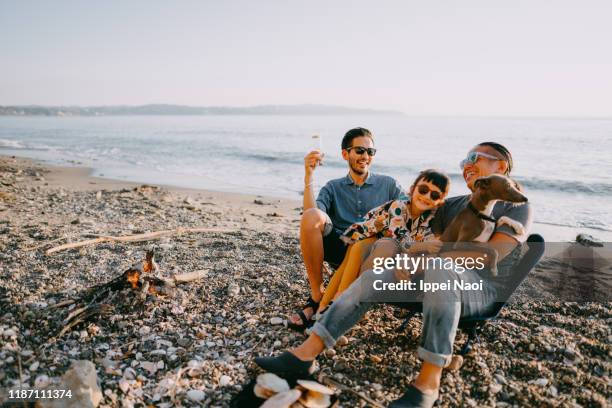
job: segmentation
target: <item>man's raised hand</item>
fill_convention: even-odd
[[[320,150],[313,150],[306,155],[304,159],[305,170],[306,176],[311,175],[314,170],[317,166],[322,164],[322,162],[324,155]]]

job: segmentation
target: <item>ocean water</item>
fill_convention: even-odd
[[[373,130],[378,151],[372,170],[396,177],[407,188],[420,170],[433,167],[446,171],[452,178],[451,195],[467,193],[458,164],[472,146],[483,141],[495,141],[506,145],[513,154],[515,163],[513,175],[523,185],[534,208],[536,223],[583,230],[605,238],[612,236],[612,120],[578,119],[426,118],[402,116],[113,116],[109,117],[0,117],[0,154],[11,154],[41,159],[54,164],[79,164],[92,167],[95,175],[125,180],[300,199],[303,185],[303,156],[313,145],[311,134],[320,134],[326,159],[316,174],[316,187],[322,186],[326,180],[345,175],[348,169],[340,154],[340,140],[347,129],[358,125]]]

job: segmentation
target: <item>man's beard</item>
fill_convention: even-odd
[[[351,163],[350,167],[353,172],[361,176],[367,174],[369,167],[370,166],[366,166],[365,170],[357,167],[357,163],[355,162],[356,163]]]

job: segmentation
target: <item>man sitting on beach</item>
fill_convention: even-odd
[[[312,318],[316,312],[322,296],[322,268],[324,259],[334,268],[341,264],[348,246],[340,239],[340,235],[346,228],[362,219],[369,210],[391,200],[397,199],[402,191],[400,186],[392,177],[370,173],[369,168],[375,154],[373,136],[369,130],[360,127],[349,130],[344,136],[341,143],[343,159],[347,161],[349,168],[348,175],[328,182],[320,191],[315,202],[312,185],[314,169],[322,163],[323,153],[317,149],[305,155],[305,184],[303,200],[303,212],[300,228],[300,244],[309,282],[311,295],[303,309],[291,316],[289,326],[295,329],[302,330],[312,325]]]

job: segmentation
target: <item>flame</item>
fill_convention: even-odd
[[[132,270],[127,272],[127,279],[128,281],[131,285],[133,289],[137,289],[139,281],[140,273],[136,270]]]
[[[146,259],[143,262],[143,271],[147,273],[153,271],[155,266],[154,255],[152,251],[148,251],[146,255]]]

